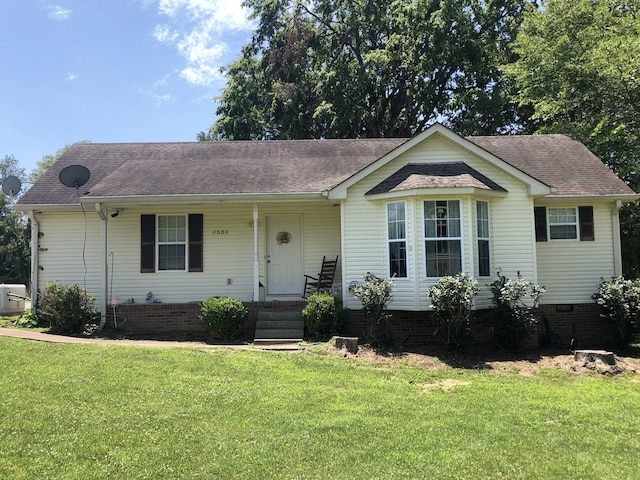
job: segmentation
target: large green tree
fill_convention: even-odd
[[[515,37],[523,9],[530,0],[394,0],[387,2],[373,0],[245,0],[258,24],[251,42],[226,72],[228,84],[218,101],[217,120],[208,131],[199,133],[199,140],[237,139],[375,137],[412,136],[438,119],[465,134],[484,134],[517,130],[524,122],[516,107],[508,99],[508,86],[502,79],[499,66],[512,60],[508,45]]]
[[[29,174],[28,180],[30,183],[34,183],[56,162],[66,151],[70,146],[66,145],[61,148],[54,154],[44,155],[41,160],[37,162],[36,166],[33,171]],[[90,142],[84,141],[83,143],[88,143]]]
[[[519,59],[505,67],[506,75],[515,82],[516,100],[521,106],[531,108],[537,131],[544,133],[569,133],[584,143],[632,187],[637,192],[640,188],[640,0],[546,0],[537,8],[528,8],[513,48]],[[640,206],[632,203],[621,210],[624,269],[627,274],[635,276],[640,275]]]
[[[27,282],[29,278],[30,264],[30,229],[28,221],[24,216],[13,210],[12,205],[16,198],[11,198],[0,192],[0,281],[14,281]],[[6,155],[0,162],[0,179],[4,179],[10,176],[15,176],[24,181],[26,172],[19,165],[17,160],[11,155]]]

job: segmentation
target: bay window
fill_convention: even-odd
[[[456,274],[462,271],[462,235],[460,202],[455,200],[424,201],[424,223],[425,243],[426,273],[427,277],[437,277]]]

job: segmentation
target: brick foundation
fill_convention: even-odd
[[[201,303],[156,303],[152,304],[122,304],[117,309],[117,313],[126,317],[126,322],[119,328],[124,331],[139,334],[147,334],[179,332],[183,333],[202,332],[206,333],[206,329],[199,317],[201,309]],[[249,311],[248,319],[245,329],[245,338],[253,339],[259,310],[281,311],[302,310],[307,303],[300,301],[283,301],[281,302],[253,302],[245,303]],[[114,326],[111,318],[107,316],[107,326]]]
[[[576,338],[580,347],[609,347],[613,342],[613,331],[611,326],[599,317],[599,307],[595,304],[561,305],[542,305],[538,311],[548,320],[550,330],[561,338],[567,347],[572,338]],[[122,330],[134,333],[206,332],[205,327],[198,317],[200,313],[200,303],[169,304],[159,303],[157,304],[123,304],[118,307],[118,313],[126,317],[126,323],[122,326]],[[442,342],[436,333],[436,322],[433,312],[417,311],[390,311],[391,317],[389,321],[394,343],[408,345],[436,344]],[[245,331],[245,339],[253,340],[259,310],[281,311],[302,310],[306,302],[296,301],[284,301],[282,302],[250,302],[245,304],[250,311]],[[473,325],[473,336],[475,344],[489,344],[492,340],[492,328],[489,310],[481,310],[476,312]],[[366,338],[367,328],[363,310],[351,310],[349,314],[349,319],[344,335]],[[538,340],[532,337],[530,346],[536,346]]]

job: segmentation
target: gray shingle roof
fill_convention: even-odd
[[[414,189],[427,188],[470,187],[482,189],[506,192],[506,190],[499,185],[461,161],[455,163],[433,164],[410,164],[406,165],[369,191],[365,194],[373,194],[395,192]]]
[[[597,157],[581,143],[566,135],[556,134],[543,135],[485,136],[466,137],[470,141],[522,171],[548,185],[557,188],[553,196],[588,196],[611,195],[627,195],[635,193]]]
[[[129,143],[117,144],[81,143],[72,145],[67,151],[20,200],[19,205],[72,204],[78,202],[74,190],[59,184],[58,172],[67,165],[78,164],[86,166],[91,172],[90,181],[79,190],[86,197],[175,195],[276,194],[319,193],[331,189],[402,144],[406,139],[308,140],[163,143]],[[628,195],[634,193],[582,144],[564,135],[468,137],[471,142],[542,182],[558,189],[555,195]]]

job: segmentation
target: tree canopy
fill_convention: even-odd
[[[25,217],[13,210],[12,205],[13,200],[0,191],[0,281],[14,281],[27,282],[29,277],[30,263],[30,227]],[[6,155],[0,162],[0,179],[4,179],[11,175],[15,176],[24,182],[25,176],[25,170],[19,166],[17,159],[11,155]]]
[[[528,7],[513,47],[518,59],[504,68],[506,75],[515,82],[515,98],[520,106],[532,108],[532,120],[539,133],[570,133],[595,153],[636,191],[640,190],[640,0],[545,0],[540,8]],[[624,266],[625,274],[640,276],[640,205],[636,203],[622,208],[621,223]]]
[[[533,112],[532,118],[539,132],[570,133],[584,143],[636,189],[640,186],[640,84],[640,0],[548,0],[543,2],[542,8],[528,8],[513,48],[519,58],[504,69],[516,83],[515,96],[520,105],[531,107]]]
[[[218,101],[217,120],[207,132],[199,132],[199,140],[238,139],[271,139],[412,136],[439,120],[464,134],[502,133],[520,129],[527,120],[509,100],[508,89],[499,67],[513,59],[508,46],[515,38],[527,0],[396,0],[385,2],[374,0],[245,0],[258,25],[250,43],[244,47],[241,56],[229,66],[226,73],[228,84]]]

